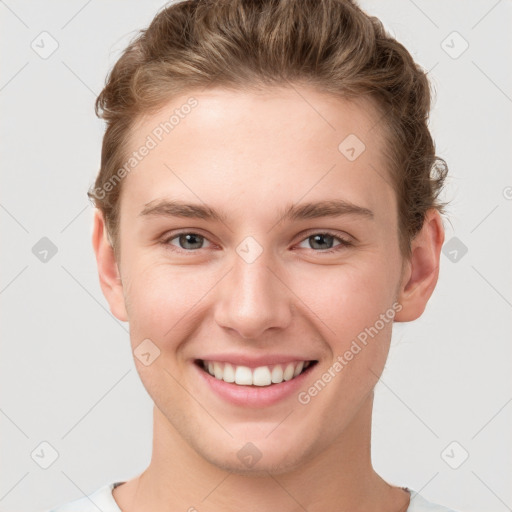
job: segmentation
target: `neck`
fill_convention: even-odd
[[[390,486],[373,469],[371,462],[371,414],[374,396],[371,392],[352,421],[329,448],[301,462],[301,466],[285,473],[273,474],[267,471],[259,475],[238,474],[216,467],[198,455],[176,431],[158,409],[154,407],[154,429],[152,458],[149,466],[140,476],[116,488],[112,494],[122,510],[128,512],[143,508],[157,512],[171,509],[196,511],[207,510],[215,512],[230,510],[268,512],[278,510],[285,512],[304,510],[313,511],[320,510],[383,511],[388,509],[397,512],[406,511],[410,496],[400,488]]]

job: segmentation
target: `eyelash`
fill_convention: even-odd
[[[315,252],[323,255],[332,254],[353,245],[351,241],[347,240],[332,232],[328,231],[321,231],[317,232],[313,232],[309,234],[298,243],[301,243],[316,235],[327,235],[332,237],[340,242],[340,244],[333,248],[324,250],[318,250],[310,249]],[[207,238],[194,231],[184,231],[182,232],[174,233],[161,241],[161,244],[172,251],[184,254],[194,254],[201,249],[185,250],[177,247],[170,244],[171,241],[182,235],[191,234],[196,235],[207,240]]]

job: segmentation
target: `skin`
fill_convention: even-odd
[[[192,95],[200,102],[123,181],[120,213],[120,243],[117,258],[108,241],[101,212],[95,211],[93,238],[101,287],[115,317],[129,323],[132,350],[149,337],[161,353],[148,367],[134,358],[142,382],[155,404],[153,451],[148,469],[112,492],[122,511],[149,510],[268,511],[323,510],[406,511],[410,494],[385,482],[371,465],[371,416],[375,386],[387,359],[393,322],[389,322],[307,405],[300,404],[296,393],[272,406],[257,408],[235,406],[219,398],[198,377],[192,361],[207,353],[268,354],[301,354],[305,360],[319,360],[300,390],[306,390],[348,349],[355,337],[395,304],[402,305],[394,321],[411,321],[421,316],[437,282],[444,229],[437,211],[428,211],[423,228],[413,240],[411,260],[404,260],[399,250],[396,198],[389,179],[379,114],[368,100],[351,102],[299,86],[240,92],[217,89],[188,92],[136,124],[130,143],[135,151],[156,126]],[[373,218],[350,215],[278,222],[284,205],[340,198],[372,210]],[[206,205],[226,213],[225,223],[202,219],[139,215],[149,202],[165,198]],[[366,145],[365,151],[352,163],[337,148],[348,134],[356,134]],[[248,235],[254,237],[262,248],[262,254],[249,265],[235,250]],[[255,445],[263,457],[249,469],[236,455],[248,441]],[[337,238],[310,239],[324,229],[354,243],[343,247]],[[203,236],[189,245],[174,234],[178,230]],[[331,254],[321,253],[336,246],[339,250]]]

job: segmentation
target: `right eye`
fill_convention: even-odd
[[[171,236],[166,237],[161,243],[166,246],[170,248],[179,252],[195,252],[199,249],[203,248],[202,245],[207,239],[205,237],[194,232],[182,232],[180,233],[176,233]],[[178,246],[175,250],[176,245],[171,242],[177,240]]]

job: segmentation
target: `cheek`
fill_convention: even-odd
[[[329,266],[301,276],[296,289],[300,298],[309,309],[316,313],[327,329],[326,334],[327,339],[336,339],[342,344],[356,336],[361,330],[374,324],[377,319],[391,307],[393,299],[393,272],[388,266],[387,268],[375,258],[369,258],[367,263],[360,262],[352,265]]]
[[[181,266],[171,265],[153,260],[144,264],[140,259],[137,268],[132,268],[127,302],[129,306],[130,327],[133,334],[138,338],[143,337],[154,339],[157,344],[165,343],[166,348],[173,344],[173,340],[185,336],[184,329],[191,329],[195,324],[194,317],[200,310],[199,305],[202,297],[211,289],[215,282],[213,274],[195,269],[191,266]]]
[[[140,258],[136,269],[132,268],[128,298],[130,306],[130,338],[138,372],[144,386],[157,405],[166,410],[166,404],[171,398],[176,405],[187,398],[178,382],[182,380],[184,368],[176,362],[176,356],[180,351],[181,343],[193,336],[193,331],[199,324],[195,317],[199,309],[197,306],[201,298],[211,286],[190,267],[173,266],[152,260],[144,263]],[[151,340],[159,349],[158,357],[148,367],[140,363],[136,358],[138,344],[147,339]],[[173,414],[179,415],[180,407],[173,407]]]

